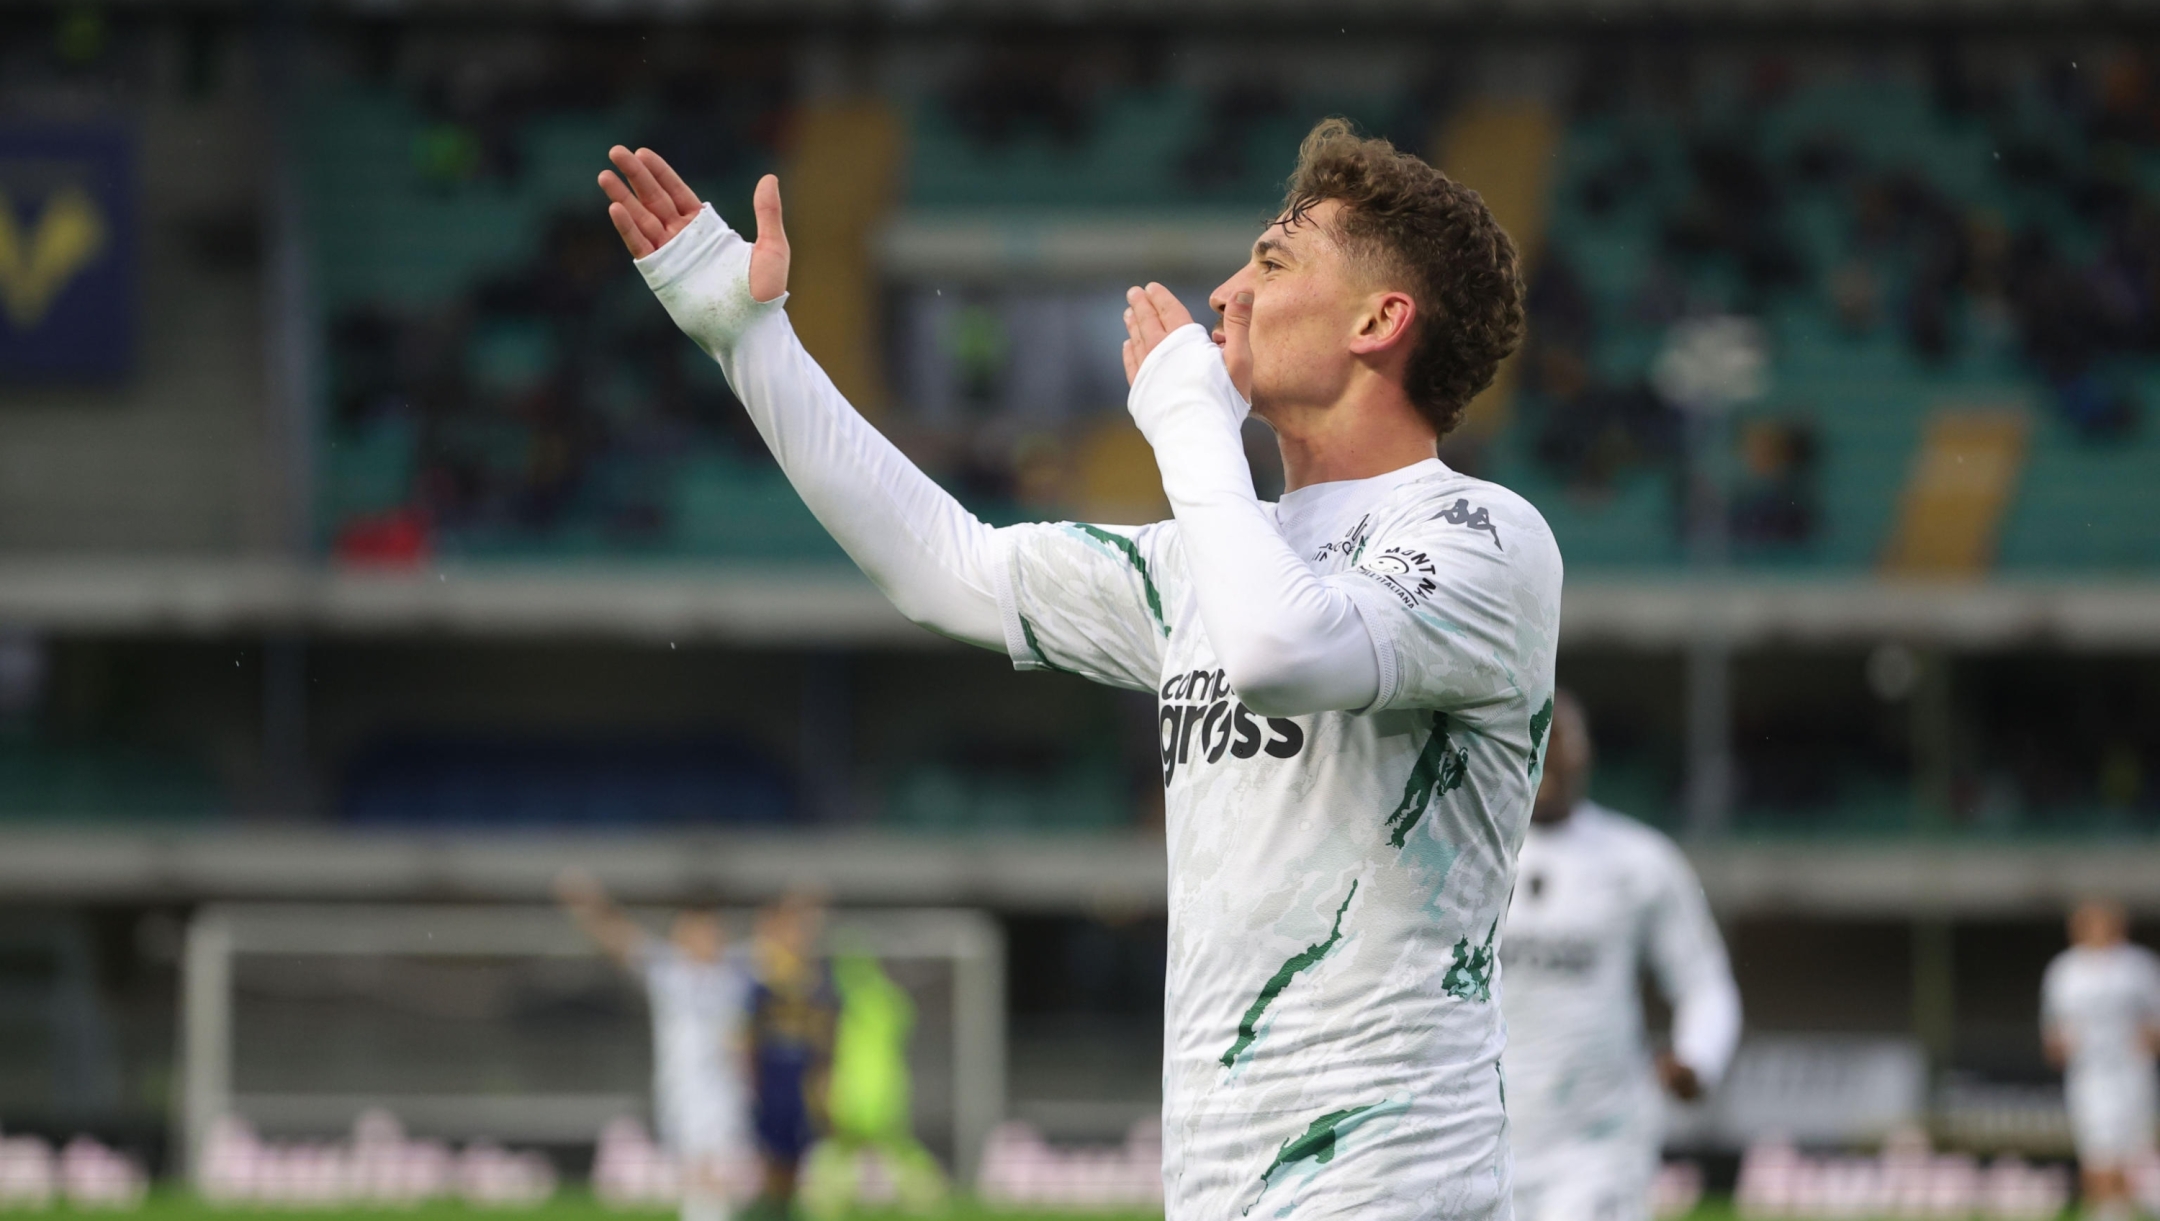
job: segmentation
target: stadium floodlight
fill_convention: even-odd
[[[269,903],[208,905],[189,926],[183,963],[181,1067],[175,1119],[192,1177],[211,1128],[222,1116],[242,1117],[267,1134],[326,1135],[344,1131],[361,1113],[378,1107],[432,1137],[556,1144],[590,1142],[614,1117],[648,1114],[650,1021],[635,990],[554,907]],[[938,909],[841,909],[829,921],[829,944],[876,955],[915,999],[919,1022],[911,1048],[917,1125],[930,1147],[949,1156],[962,1181],[971,1181],[984,1142],[1003,1117],[1005,1097],[1004,944],[996,921],[976,910]],[[724,912],[731,929],[747,928],[749,912]]]

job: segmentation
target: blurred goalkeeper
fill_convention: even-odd
[[[654,1111],[660,1136],[679,1164],[682,1190],[681,1221],[728,1221],[731,1167],[748,1155],[750,1100],[744,1070],[748,1048],[746,1032],[753,982],[739,955],[730,954],[721,918],[711,909],[690,908],[676,914],[666,940],[650,934],[613,903],[596,879],[577,869],[558,878],[557,895],[589,937],[644,985],[654,1025]]]
[[[1586,800],[1594,747],[1580,704],[1564,689],[1557,693],[1547,763],[1520,861],[1502,952],[1502,1006],[1509,1032],[1503,1060],[1515,1161],[1516,1221],[1648,1221],[1661,1141],[1659,1087],[1684,1101],[1697,1098],[1723,1075],[1740,1032],[1740,1003],[1723,944],[1698,881],[1674,843],[1654,829]],[[1672,1049],[1651,1057],[1641,1021],[1640,973],[1648,965],[1674,1011]]]

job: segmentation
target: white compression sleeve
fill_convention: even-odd
[[[1002,651],[1006,644],[993,579],[1002,551],[996,531],[979,520],[916,467],[850,406],[799,342],[784,311],[785,295],[763,304],[752,299],[747,280],[752,247],[707,205],[687,228],[636,264],[674,322],[717,361],[780,466],[812,512],[868,576],[910,620],[955,639]]]
[[[1653,969],[1672,1008],[1672,1050],[1674,1057],[1694,1071],[1706,1089],[1721,1080],[1739,1043],[1742,1026],[1741,1000],[1724,944],[1698,879],[1675,848],[1666,864],[1665,893],[1654,912],[1648,936]]]
[[[1248,408],[1228,377],[1220,351],[1196,322],[1177,329],[1150,353],[1135,379],[1127,405],[1154,452],[1183,539],[1200,613],[1219,661],[1245,704],[1266,715],[1292,715],[1369,706],[1379,693],[1379,663],[1371,637],[1351,597],[1324,584],[1290,547],[1254,492],[1239,429]]]
[[[1700,977],[1681,993],[1674,1005],[1672,1024],[1673,1056],[1693,1070],[1706,1089],[1722,1079],[1736,1049],[1741,1031],[1742,1013],[1738,991],[1730,975],[1722,972],[1716,975]]]

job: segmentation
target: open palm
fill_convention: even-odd
[[[598,176],[599,185],[610,200],[609,216],[633,257],[644,258],[666,244],[694,220],[703,206],[698,197],[658,153],[644,147],[634,152],[619,144],[610,150],[609,159],[619,172],[603,171]],[[786,291],[790,257],[777,178],[769,173],[758,182],[753,199],[757,232],[749,268],[749,285],[753,299],[762,302],[774,300]]]

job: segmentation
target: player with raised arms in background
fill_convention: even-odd
[[[1740,1031],[1740,1000],[1721,938],[1694,872],[1670,838],[1586,798],[1595,750],[1586,717],[1570,692],[1556,693],[1544,775],[1537,793],[1505,930],[1503,1008],[1509,1033],[1503,1065],[1510,1091],[1510,1121],[1516,1164],[1516,1221],[1649,1221],[1661,1141],[1659,1088],[1690,1101],[1717,1083],[1732,1056]],[[1671,1049],[1652,1057],[1644,1036],[1639,980],[1646,965],[1673,1009]]]
[[[2072,945],[2050,962],[2042,981],[2042,1029],[2044,1049],[2050,1062],[2065,1071],[2065,1093],[2079,1165],[2083,1214],[2098,1221],[2128,1221],[2134,1209],[2128,1171],[2133,1163],[2153,1157],[2155,1124],[2155,1052],[2160,1049],[2160,957],[2128,940],[2126,915],[2119,903],[2089,899],[2073,908],[2067,923]]]
[[[1153,448],[1175,520],[1135,528],[1043,523],[992,529],[971,515],[853,411],[795,338],[784,309],[789,258],[776,179],[757,185],[755,243],[736,234],[650,150],[611,149],[610,216],[651,287],[680,328],[715,358],[806,505],[909,618],[955,639],[1006,652],[1018,668],[1061,670],[1158,697],[1169,875],[1164,1081],[1164,1188],[1171,1221],[1241,1217],[1506,1218],[1511,1194],[1493,961],[1550,722],[1562,565],[1551,531],[1527,501],[1440,463],[1435,450],[1523,333],[1522,289],[1514,246],[1477,195],[1421,161],[1329,119],[1305,138],[1283,207],[1212,300],[1221,324],[1212,335],[1160,284],[1128,291],[1129,412]],[[1277,505],[1257,499],[1239,430],[1250,412],[1274,429],[1288,488]]]
[[[681,1184],[681,1221],[727,1221],[738,1185],[729,1181],[733,1165],[749,1156],[751,1100],[745,1070],[752,976],[738,955],[731,953],[718,912],[695,906],[676,913],[667,939],[652,935],[613,902],[598,881],[584,870],[569,870],[557,878],[556,894],[583,931],[610,957],[644,984],[653,1023],[654,1110],[660,1137],[677,1162]]]

